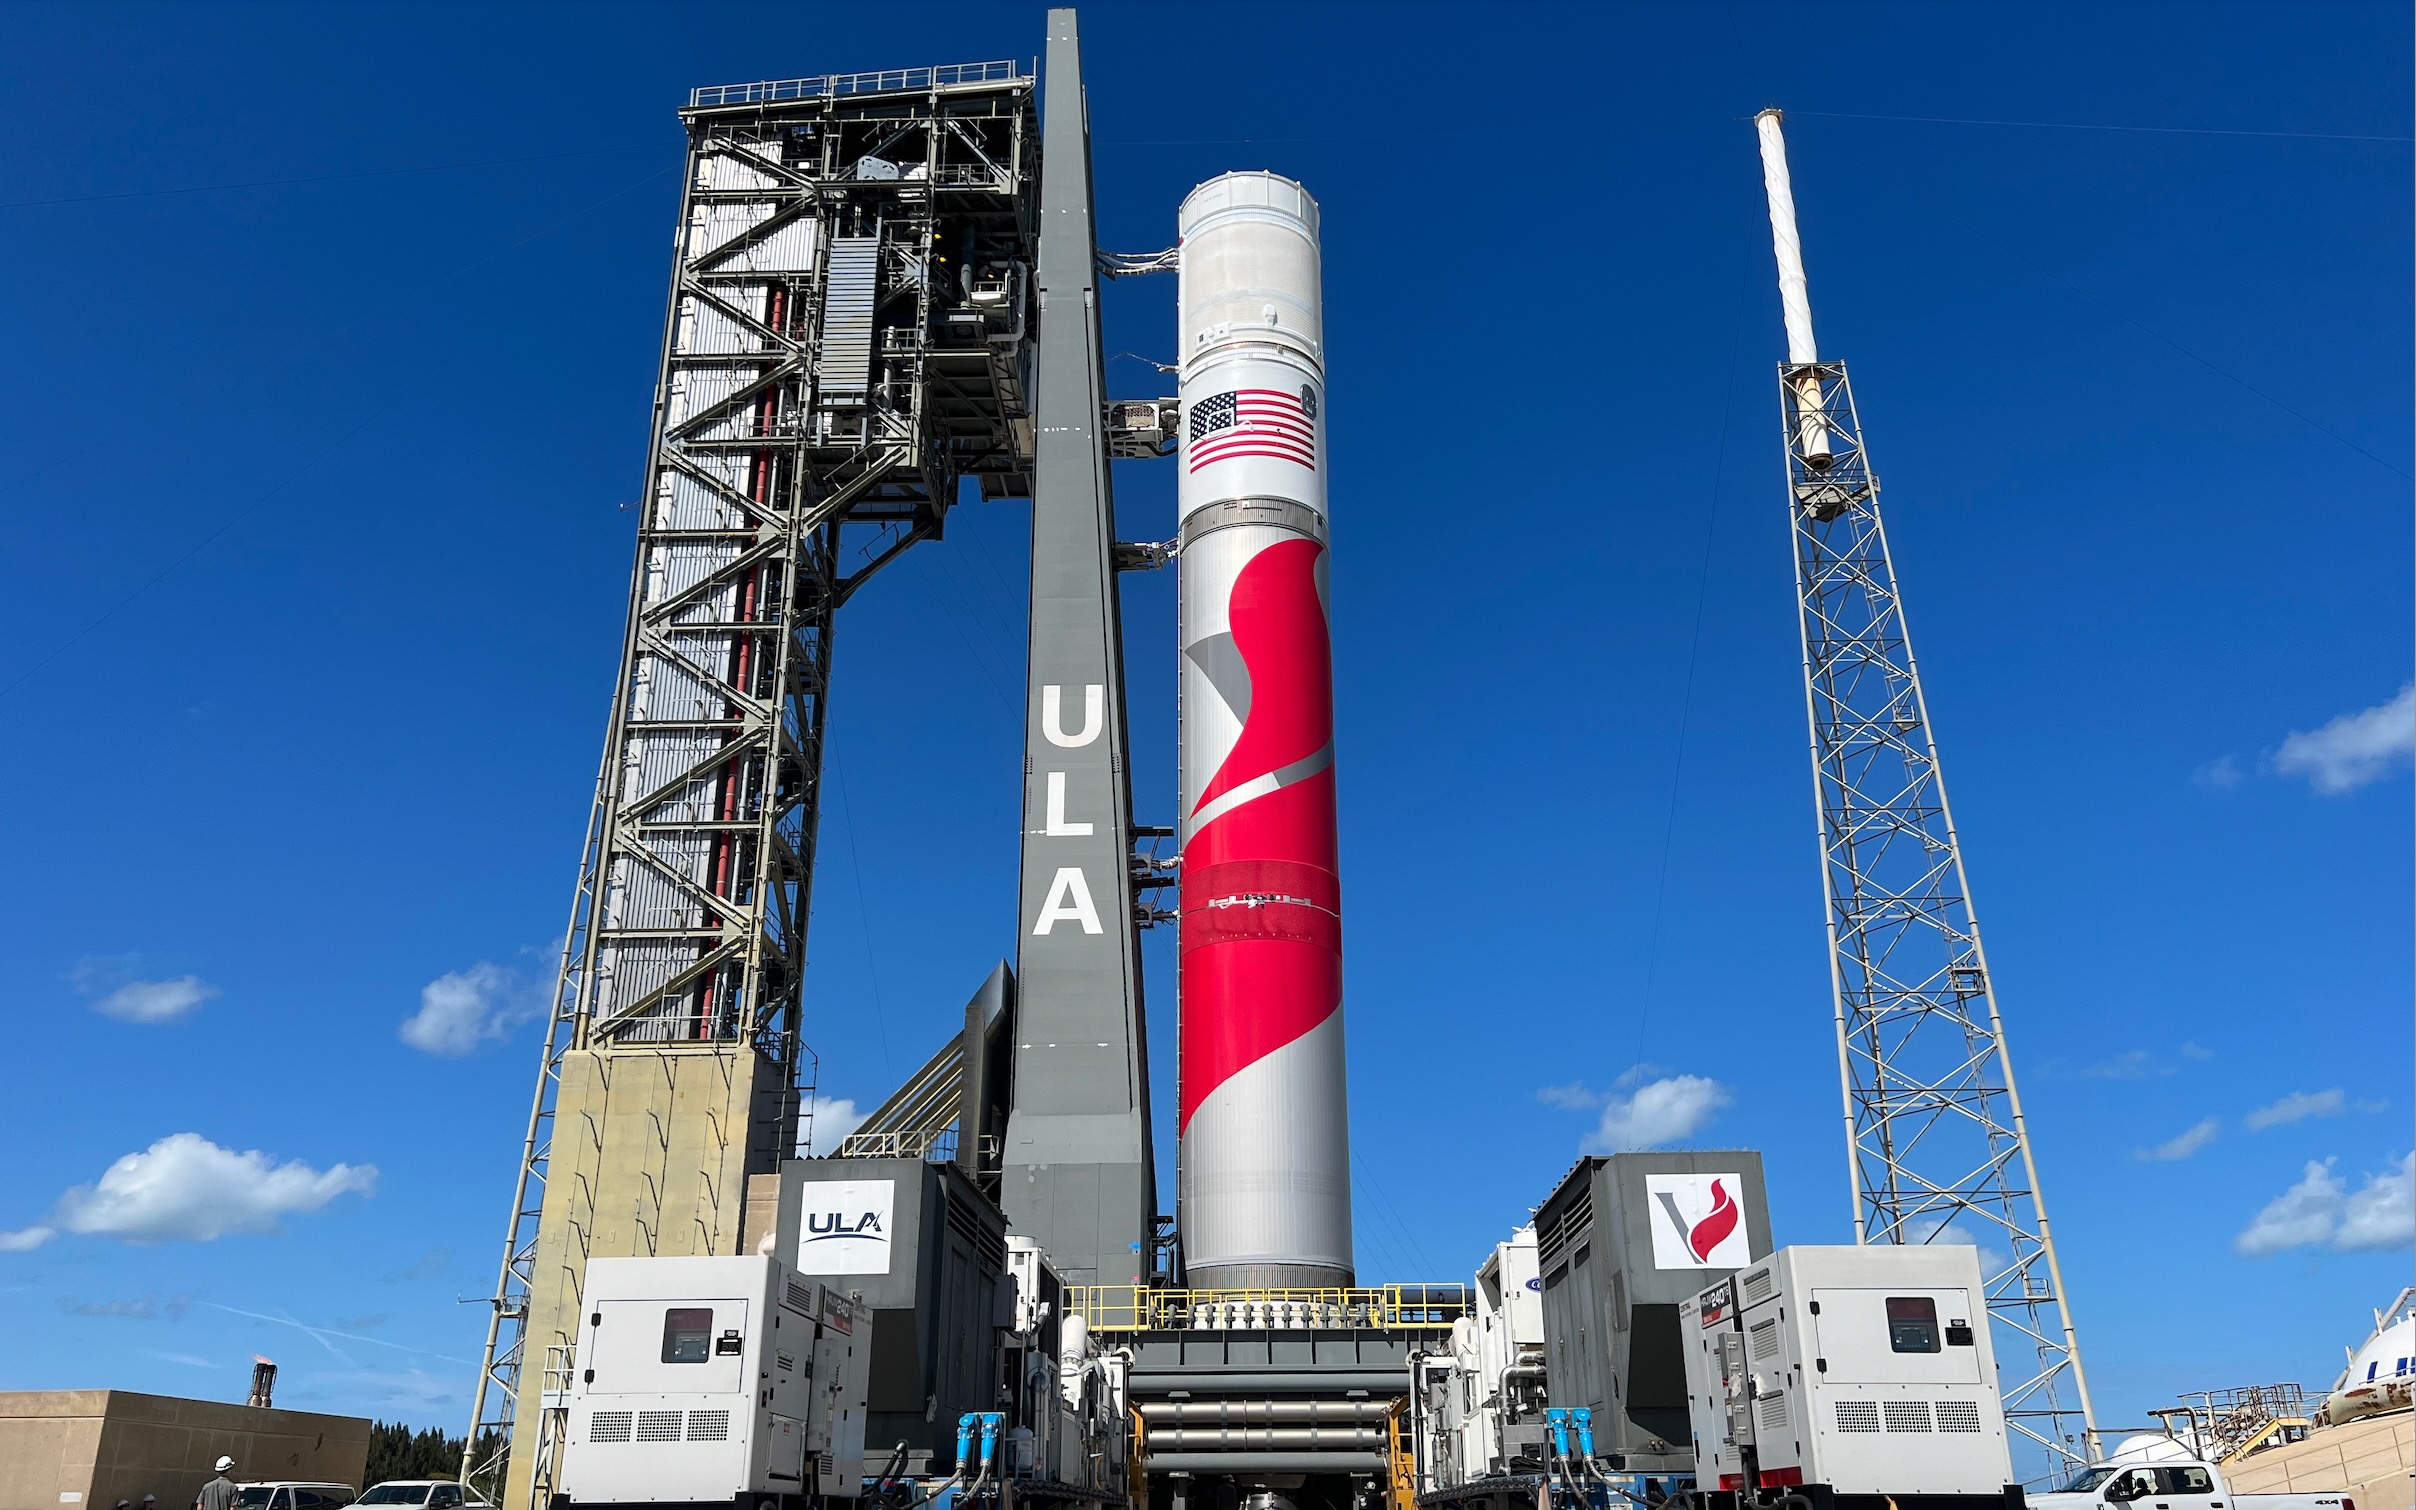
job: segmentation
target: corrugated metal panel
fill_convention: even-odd
[[[697,206],[693,209],[687,255],[691,261],[703,261],[734,238],[771,217],[775,209],[771,203],[749,202],[717,202]]]
[[[741,511],[687,472],[666,470],[661,475],[655,513],[655,528],[682,530],[745,527]],[[708,469],[718,474],[735,472],[741,475],[723,477],[730,490],[744,495],[746,463],[743,458],[709,457],[715,462],[729,462]]]
[[[825,394],[865,393],[869,384],[878,263],[878,237],[836,237],[831,242],[823,312],[823,343],[818,380]]]
[[[651,555],[658,567],[651,573],[646,602],[653,603],[683,594],[734,559],[738,552],[734,544],[683,543],[655,547]]]
[[[762,350],[759,337],[720,309],[691,297],[682,297],[679,332],[675,349],[682,355],[710,355],[752,353]],[[752,288],[722,290],[723,295],[760,318],[763,301],[763,288]]]
[[[813,270],[820,224],[809,216],[800,216],[769,233],[758,243],[735,252],[714,266],[718,272],[801,272]],[[767,213],[749,222],[750,227],[768,217]]]
[[[677,426],[723,402],[733,393],[757,380],[761,371],[752,367],[733,366],[729,367],[703,367],[673,371],[670,387],[670,422]],[[752,431],[756,419],[751,407],[743,406],[699,430],[697,439],[745,439]]]
[[[810,215],[790,222],[766,237],[762,243],[735,251],[728,260],[715,263],[716,271],[809,272],[814,265],[818,224]],[[693,260],[708,259],[740,235],[772,217],[778,210],[776,203],[723,202],[697,206],[692,214],[687,254]],[[707,157],[699,174],[699,188],[715,191],[777,190],[780,182],[769,173],[753,168],[737,156]],[[741,144],[737,151],[777,163],[779,159],[778,142]]]
[[[722,137],[709,143],[700,166],[699,187],[718,190],[761,189],[775,187],[778,181],[772,174],[750,165],[745,159],[749,157],[776,164],[782,161],[779,141],[738,141]]]

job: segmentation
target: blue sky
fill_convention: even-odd
[[[2275,6],[1092,7],[1085,15],[1103,243],[1158,249],[1190,184],[1231,167],[1293,173],[1323,201],[1331,362],[1340,759],[1361,1267],[1370,1279],[1459,1277],[1605,1132],[1765,1151],[1780,1241],[1848,1235],[1771,364],[1783,353],[1750,114],[1785,105],[1823,348],[1851,361],[2103,1422],[2134,1424],[2178,1390],[2330,1375],[2408,1272],[2410,781],[2410,42],[2402,6]],[[5,779],[15,795],[0,963],[20,1064],[0,1113],[13,1164],[0,1200],[0,1387],[119,1387],[238,1398],[254,1351],[286,1365],[280,1402],[461,1426],[510,1180],[537,1050],[532,1023],[568,899],[618,643],[682,143],[673,112],[693,84],[1036,53],[1040,7],[13,6],[0,66],[0,497]],[[1013,933],[1024,517],[970,506],[848,609],[808,1000],[823,1094],[869,1105],[930,1052]],[[1165,823],[1172,807],[1172,581],[1126,581],[1139,817]],[[1169,356],[1172,285],[1156,278],[1110,290],[1108,351]],[[1125,537],[1171,534],[1172,472],[1118,464]],[[1151,937],[1153,1036],[1172,1044],[1171,941]],[[1119,354],[1116,393],[1155,397],[1155,371]]]

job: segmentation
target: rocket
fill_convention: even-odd
[[[1327,565],[1326,464],[1318,206],[1299,184],[1269,172],[1228,173],[1195,188],[1180,208],[1179,686],[1180,938],[1180,1243],[1188,1283],[1212,1289],[1348,1286],[1352,1263]]]

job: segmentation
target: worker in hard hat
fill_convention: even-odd
[[[231,1456],[220,1456],[214,1465],[217,1476],[202,1486],[195,1501],[195,1510],[233,1510],[239,1488],[229,1476],[236,1464]]]

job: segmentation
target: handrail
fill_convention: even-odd
[[[832,1157],[846,1159],[881,1158],[927,1159],[945,1162],[955,1159],[959,1146],[959,1133],[954,1123],[937,1126],[877,1132],[853,1132],[841,1141]],[[983,1169],[993,1169],[998,1163],[1002,1142],[996,1134],[983,1134],[977,1148]]]
[[[691,107],[768,103],[870,93],[915,92],[971,84],[1013,82],[1030,76],[1023,65],[1011,59],[987,62],[817,76],[794,79],[699,87],[692,90]]]
[[[1066,1313],[1081,1315],[1093,1331],[1192,1329],[1292,1330],[1312,1329],[1443,1330],[1474,1307],[1472,1287],[1458,1284],[1399,1284],[1371,1287],[1228,1289],[1163,1288],[1129,1285],[1066,1286]]]

